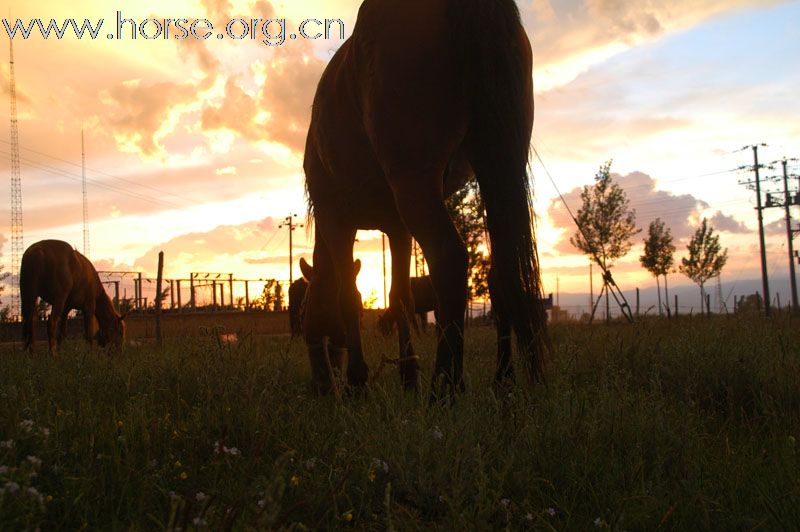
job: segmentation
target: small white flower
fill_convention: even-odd
[[[598,517],[594,520],[594,524],[596,528],[600,528],[603,526],[604,522],[600,517]]]
[[[228,455],[233,456],[240,456],[241,454],[240,450],[238,448],[234,447],[229,448],[224,446],[223,447],[223,452]]]
[[[15,482],[11,481],[7,481],[5,485],[5,489],[10,493],[14,493],[18,491],[19,489],[19,485]]]
[[[13,439],[8,439],[10,440],[0,441],[0,448],[10,449],[13,447],[14,443]]]
[[[38,490],[34,487],[29,487],[27,490],[28,494],[32,495],[33,496],[38,496],[39,494]]]
[[[437,427],[439,426],[434,426],[434,427],[431,431],[432,436],[435,440],[439,441],[443,439],[443,434],[439,428]]]
[[[530,512],[525,515],[525,519],[528,521],[533,521],[534,519],[534,515]]]
[[[27,460],[32,466],[37,467],[41,466],[42,462],[42,460],[35,456],[33,456],[29,455],[28,457],[27,455]]]
[[[373,458],[372,463],[373,468],[382,470],[384,473],[388,473],[389,469],[389,468],[388,464],[384,461],[377,458]]]
[[[263,509],[265,507],[266,503],[266,499],[260,499],[257,503],[259,507]]]
[[[198,492],[195,497],[198,502],[202,502],[208,499],[208,495],[207,495],[202,492]]]
[[[501,504],[505,507],[507,507],[510,505],[510,501],[508,498],[504,498],[500,500]]]
[[[40,429],[40,434],[46,439],[49,437],[50,433],[50,432],[49,428],[44,427]]]
[[[550,507],[545,510],[545,513],[551,517],[553,517],[556,515],[556,511],[554,508]]]
[[[315,468],[317,460],[317,458],[315,457],[305,461],[304,465],[307,470],[311,470]]]
[[[192,523],[196,526],[200,528],[204,527],[207,525],[207,521],[201,517],[197,517],[193,519]]]
[[[29,419],[27,419],[20,422],[19,427],[22,429],[26,432],[31,432],[34,426],[34,421]]]
[[[169,493],[168,494],[171,500],[174,501],[180,498],[174,491],[169,491]]]
[[[8,467],[4,465],[2,466],[0,466],[0,474],[6,474],[8,471]]]
[[[445,501],[445,500],[444,496],[440,495],[438,498],[439,502],[444,503]]]

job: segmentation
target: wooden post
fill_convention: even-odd
[[[678,299],[678,295],[676,294],[675,293],[674,300],[674,313],[675,317],[678,317],[679,315]]]
[[[640,314],[640,290],[637,286],[636,291],[636,317],[638,318]]]
[[[245,310],[249,310],[250,306],[249,293],[249,280],[245,280]]]
[[[180,311],[182,306],[181,297],[181,281],[179,278],[176,282],[177,309]]]
[[[114,303],[117,311],[119,312],[120,310],[120,296],[119,291],[120,281],[114,281],[115,292],[115,296]]]
[[[190,277],[190,307],[193,311],[196,307],[196,298],[194,282],[195,274],[191,272]]]
[[[216,280],[212,280],[212,306],[216,308],[217,302],[217,285]]]
[[[174,280],[170,279],[169,284],[170,282],[170,289],[169,287],[170,293],[170,310],[174,309],[175,304],[174,289]]]
[[[141,309],[142,307],[140,302],[143,297],[143,276],[142,272],[138,272],[138,291],[137,306]],[[146,307],[142,310],[146,310]]]
[[[234,295],[233,284],[233,273],[229,273],[229,290],[230,306],[232,310],[234,307],[234,300],[233,293]]]
[[[706,294],[706,313],[708,318],[712,317],[711,316],[710,303],[711,297],[710,299],[710,294]]]
[[[161,322],[162,300],[162,291],[163,271],[164,255],[163,251],[160,251],[158,257],[158,266],[156,288],[155,308],[156,316],[156,341],[159,346],[163,345],[162,326]]]

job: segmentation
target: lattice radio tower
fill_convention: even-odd
[[[15,72],[13,53],[13,40],[9,39],[10,50],[9,71],[10,85],[9,89],[10,107],[10,140],[11,162],[11,279],[15,284],[18,279],[21,258],[24,251],[22,205],[22,191],[20,169],[19,144],[16,95]],[[11,306],[12,316],[20,316],[20,305],[19,290],[12,288],[12,302]]]
[[[82,159],[82,187],[83,209],[83,252],[84,256],[89,257],[89,238],[88,215],[88,201],[87,194],[86,171],[85,160],[84,137],[83,127],[81,130],[81,147],[82,151],[81,155]]]

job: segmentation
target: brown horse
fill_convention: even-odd
[[[335,350],[347,349],[349,357],[347,375],[350,385],[365,385],[369,370],[363,358],[352,269],[353,240],[358,229],[380,229],[390,237],[393,278],[390,306],[410,312],[409,262],[411,234],[421,244],[429,265],[439,309],[439,337],[431,397],[463,389],[463,327],[467,290],[467,252],[446,210],[444,198],[462,186],[474,171],[485,203],[492,255],[491,295],[499,317],[514,332],[530,376],[535,382],[543,379],[543,359],[548,345],[544,313],[538,301],[541,291],[527,166],[533,115],[531,49],[514,0],[364,0],[351,38],[337,51],[322,76],[315,96],[304,161],[310,215],[315,218],[314,278],[309,287],[304,329],[315,381],[320,390],[334,389],[332,375],[326,369],[328,341]],[[402,381],[407,388],[418,387],[418,366],[413,353],[406,319],[400,330]],[[510,349],[503,349],[498,360],[498,381],[511,375]]]
[[[66,335],[67,314],[74,308],[83,312],[85,338],[90,344],[93,339],[93,321],[96,317],[99,328],[97,335],[98,344],[103,347],[110,343],[120,345],[124,342],[125,330],[124,318],[118,314],[103,287],[97,272],[89,260],[67,243],[59,240],[44,240],[31,245],[22,256],[20,275],[20,293],[23,324],[23,337],[26,349],[33,351],[35,339],[36,304],[38,297],[52,305],[48,326],[49,351],[54,354]]]

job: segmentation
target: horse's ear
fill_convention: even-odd
[[[309,282],[313,277],[314,271],[312,265],[308,264],[304,258],[300,258],[299,264],[302,273],[305,279]]]
[[[353,264],[353,276],[355,279],[361,270],[362,264],[360,259],[356,259]]]

